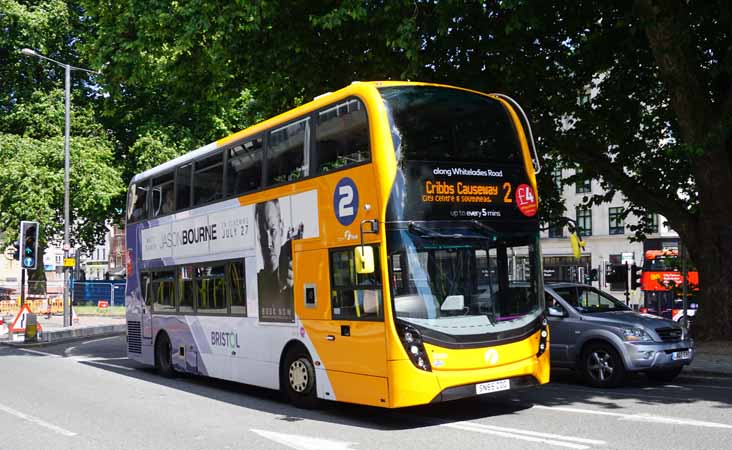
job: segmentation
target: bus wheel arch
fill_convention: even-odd
[[[311,355],[303,343],[299,341],[293,340],[286,345],[281,355],[280,362],[280,388],[285,395],[287,399],[297,407],[301,408],[310,409],[318,407],[319,403],[317,395],[317,387],[315,369]]]
[[[171,378],[175,376],[175,369],[172,362],[172,345],[169,337],[166,331],[160,330],[155,337],[154,356],[155,367],[161,375],[167,378]]]

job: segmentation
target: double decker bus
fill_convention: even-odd
[[[285,391],[292,403],[307,408],[327,399],[392,408],[438,402],[549,382],[548,331],[545,319],[535,173],[538,161],[525,114],[511,98],[440,85],[405,82],[358,82],[134,176],[128,191],[126,239],[129,259],[126,293],[127,356],[170,376],[181,371]]]
[[[647,250],[644,255],[644,260],[640,287],[644,294],[644,311],[651,313],[676,321],[682,320],[683,314],[683,300],[680,292],[682,288],[683,278],[677,250],[673,249],[665,250]],[[692,267],[687,273],[688,292],[689,296],[687,311],[688,317],[693,317],[698,307],[695,297],[699,290],[699,284],[698,271]]]

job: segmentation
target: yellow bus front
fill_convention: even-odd
[[[536,184],[525,123],[518,114],[517,107],[497,96],[489,96],[465,90],[436,85],[387,83],[375,86],[384,105],[383,126],[372,127],[372,149],[382,202],[379,255],[383,279],[389,407],[399,407],[480,395],[545,383],[549,381],[548,334],[545,318]]]

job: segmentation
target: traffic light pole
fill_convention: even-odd
[[[25,296],[26,274],[26,269],[22,268],[21,269],[21,281],[20,300],[20,304],[21,308],[24,305],[25,301]]]
[[[630,263],[626,261],[626,265],[625,263],[626,269],[626,287],[624,295],[625,295],[626,306],[630,305],[629,304],[629,299],[631,283],[631,278],[632,276]]]

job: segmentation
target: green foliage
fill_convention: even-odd
[[[60,243],[63,231],[63,180],[64,174],[63,137],[41,140],[8,134],[0,134],[0,185],[5,186],[0,192],[0,229],[8,231],[7,236],[11,241],[20,220],[36,220],[40,222],[41,241]],[[119,170],[112,165],[112,149],[110,143],[98,138],[77,138],[72,140],[71,152],[70,191],[74,240],[83,245],[90,246],[102,240],[105,232],[105,221],[110,219],[116,200],[125,193]]]

